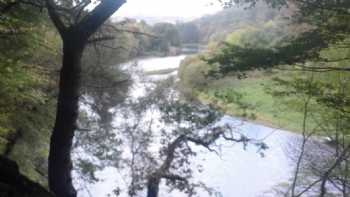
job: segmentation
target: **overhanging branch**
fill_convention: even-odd
[[[96,32],[101,25],[116,11],[127,1],[125,0],[104,0],[100,2],[100,3],[97,7],[88,14],[77,24],[77,28],[82,37],[82,40],[83,39],[87,40],[92,34]]]

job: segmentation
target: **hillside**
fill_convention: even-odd
[[[234,7],[225,9],[215,14],[205,16],[195,20],[189,22],[177,24],[183,43],[198,43],[207,44],[210,42],[217,42],[225,39],[227,35],[241,28],[248,26],[258,26],[272,20],[279,20],[284,18],[290,16],[292,11],[291,8],[279,10],[274,9],[270,8],[265,4],[260,3],[255,7],[251,9],[246,9],[243,7]]]

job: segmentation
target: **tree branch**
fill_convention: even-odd
[[[116,39],[116,38],[115,36],[111,36],[107,35],[108,36],[102,36],[94,38],[92,38],[88,40],[88,44],[90,44],[98,42],[112,40]]]
[[[131,30],[129,29],[119,28],[113,25],[106,24],[108,25],[105,26],[111,28],[115,31],[120,32],[125,32],[133,34],[141,35],[150,37],[155,38],[159,38],[158,36],[148,33],[144,32]]]
[[[77,29],[82,39],[88,40],[88,39],[92,34],[96,32],[101,25],[116,11],[127,1],[125,0],[102,0],[99,5],[80,21],[77,25]]]
[[[300,66],[300,68],[304,70],[315,71],[321,71],[325,72],[330,71],[343,71],[350,72],[350,68],[344,67],[346,68],[342,67],[334,67],[324,66],[326,67],[320,66]]]
[[[172,181],[176,180],[181,181],[187,183],[188,183],[188,180],[186,178],[179,175],[173,174],[163,174],[162,177],[163,178],[170,180],[174,180]]]
[[[121,80],[113,83],[107,86],[101,86],[90,84],[84,84],[85,87],[100,89],[108,89],[115,88],[122,84],[128,83],[132,80],[130,79],[123,79],[125,80]]]
[[[122,46],[115,47],[103,44],[104,43],[92,43],[98,45],[102,47],[114,50],[118,50],[116,51],[121,50],[130,50]]]

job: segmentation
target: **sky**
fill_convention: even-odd
[[[221,8],[217,1],[218,0],[128,0],[127,3],[122,6],[117,12],[114,16],[121,17],[156,17],[177,17],[187,19],[191,19],[200,17],[206,14],[211,14],[216,12],[220,10]]]

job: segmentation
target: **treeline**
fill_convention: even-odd
[[[178,30],[177,31],[176,26],[170,23],[158,23],[153,25],[149,25],[144,21],[138,21],[134,19],[123,19],[122,21],[111,23],[112,26],[116,26],[112,30],[116,30],[120,35],[114,40],[118,40],[119,46],[121,46],[125,49],[123,53],[129,60],[136,57],[147,56],[162,56],[170,54],[174,54],[179,53],[179,47],[181,46],[181,42]],[[115,58],[122,61],[125,57]]]
[[[178,23],[177,26],[183,43],[197,43],[206,44],[210,42],[217,42],[225,39],[226,36],[232,32],[237,30],[246,26],[251,26],[260,25],[276,18],[282,18],[289,15],[292,10],[288,9],[283,9],[283,13],[280,11],[273,9],[262,3],[258,3],[256,6],[250,9],[246,9],[243,7],[233,7],[225,9],[215,14],[202,17],[193,21],[188,22],[184,23]]]
[[[179,75],[182,87],[185,92],[189,91],[190,95],[197,90],[203,88],[221,77],[215,74],[229,76],[232,74],[236,75],[243,70],[249,70],[249,68],[239,68],[233,72],[233,70],[225,70],[226,63],[219,64],[206,61],[212,58],[217,58],[231,45],[245,46],[272,47],[279,42],[285,37],[295,35],[303,29],[291,26],[286,29],[286,22],[285,18],[293,12],[289,9],[278,11],[269,7],[265,4],[258,4],[258,7],[246,10],[238,7],[229,8],[215,15],[204,17],[188,24],[198,27],[200,23],[213,24],[212,27],[210,25],[203,27],[202,34],[207,36],[197,36],[199,42],[207,43],[207,50],[202,53],[185,59],[180,68]],[[252,56],[247,56],[245,60],[249,60]],[[236,16],[234,17],[222,17],[222,15],[229,16]],[[224,54],[228,57],[231,54]],[[219,68],[221,73],[217,72]],[[196,73],[195,77],[191,77]],[[210,27],[213,30],[209,31]],[[198,30],[198,35],[201,34]],[[257,12],[259,10],[262,12]]]
[[[161,56],[179,53],[179,47],[181,46],[181,42],[178,30],[177,31],[176,26],[170,23],[159,23],[152,25],[147,24],[145,21],[139,21],[135,19],[130,19],[126,18],[119,21],[112,22],[112,21],[107,22],[99,31],[96,35],[106,36],[105,35],[111,35],[114,38],[104,41],[97,42],[97,46],[103,47],[115,54],[114,55],[110,62],[115,63],[127,61],[136,57],[149,56]]]

